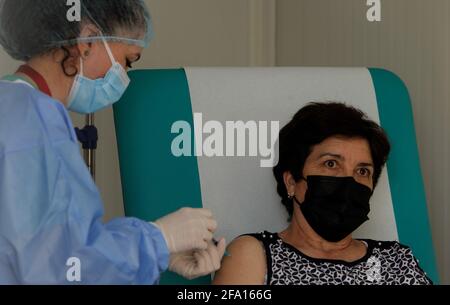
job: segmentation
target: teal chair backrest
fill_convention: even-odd
[[[225,236],[228,242],[240,234],[265,230],[279,231],[287,227],[287,215],[280,203],[270,165],[276,161],[274,141],[278,129],[285,125],[300,108],[310,101],[341,101],[360,108],[372,119],[380,123],[387,132],[392,145],[392,152],[371,201],[370,219],[356,232],[354,236],[384,240],[397,240],[411,247],[432,280],[438,283],[438,278],[416,141],[411,104],[407,88],[397,76],[387,70],[359,68],[196,68],[157,70],[138,70],[130,72],[131,84],[121,101],[114,106],[114,112],[119,152],[124,204],[126,215],[152,221],[183,206],[210,208],[218,219],[219,228],[216,236]],[[161,284],[209,284],[211,279],[207,276],[190,282],[168,272],[162,276]],[[239,138],[238,134],[231,135],[239,124],[253,131]],[[237,156],[239,149],[245,156]]]

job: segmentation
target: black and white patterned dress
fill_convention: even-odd
[[[261,241],[264,246],[267,262],[266,284],[271,285],[428,285],[433,283],[420,267],[410,248],[394,241],[376,241],[368,239],[361,240],[367,245],[367,252],[365,256],[353,262],[325,259],[318,259],[307,256],[291,245],[283,241],[277,234],[266,231],[258,234],[245,234],[254,237]]]

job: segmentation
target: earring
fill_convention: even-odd
[[[84,53],[84,57],[88,57],[90,55],[90,51],[88,50],[87,49]]]
[[[294,193],[288,193],[288,199],[291,200],[293,199],[294,195]]]

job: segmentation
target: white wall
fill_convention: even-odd
[[[382,23],[368,23],[366,17],[366,0],[277,0],[277,64],[283,66],[359,66],[382,67],[392,70],[406,82],[412,98],[416,129],[435,247],[442,281],[450,284],[450,122],[450,0],[382,0]]]

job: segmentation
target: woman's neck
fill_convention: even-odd
[[[52,94],[52,98],[57,100],[66,105],[68,96],[73,82],[73,78],[69,77],[64,74],[60,63],[53,59],[52,55],[45,55],[38,57],[34,58],[27,62],[27,66],[28,65],[42,76],[46,82]]]
[[[367,250],[367,249],[363,243],[355,240],[350,236],[349,236],[338,242],[329,242],[318,235],[309,225],[306,220],[300,212],[293,216],[291,223],[288,228],[279,234],[282,239],[310,257],[325,259],[332,259],[348,261],[354,261],[364,256]]]

